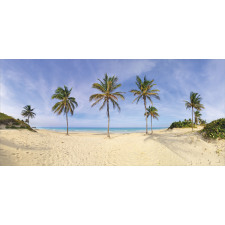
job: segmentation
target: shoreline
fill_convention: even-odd
[[[110,134],[122,134],[127,133],[125,134],[138,133],[145,133],[145,128],[110,128]],[[89,134],[93,133],[100,134],[107,134],[107,128],[78,128],[77,130],[72,128],[72,130],[69,129],[69,133],[87,133]],[[51,131],[61,133],[66,132],[66,129],[64,128],[61,129],[61,128],[56,129],[52,128],[50,129],[40,128],[36,128],[33,130],[39,131],[37,130],[46,131],[44,130]],[[153,128],[153,132],[155,131],[162,130],[166,130],[169,128]],[[151,131],[149,128],[148,133],[151,133]],[[128,131],[129,129],[134,129],[129,131]],[[102,129],[103,130],[98,130],[98,129]],[[141,130],[138,130],[139,129]]]
[[[69,129],[69,134],[99,134],[106,135],[107,133],[107,129],[105,132],[99,131],[100,132],[94,131],[92,132],[88,131],[84,130],[86,131],[70,131]],[[123,132],[109,131],[110,134],[144,134],[146,133],[142,131],[138,132],[139,131],[133,132]],[[36,128],[33,130],[38,131],[46,131],[58,133],[66,133],[66,131],[62,130],[64,131],[57,130],[43,129]],[[168,130],[168,128],[164,128],[162,129],[154,129],[153,132],[160,131],[164,131]],[[152,131],[148,131],[149,135],[151,132]]]
[[[36,133],[25,130],[17,130],[12,129],[0,130],[0,165],[5,166],[15,165],[24,166],[116,166],[185,166],[189,165],[198,166],[212,166],[214,165],[225,166],[225,140],[215,141],[210,141],[204,140],[198,132],[201,128],[195,128],[193,133],[190,128],[176,128],[172,130],[164,129],[152,131],[154,135],[142,133],[111,133],[111,138],[107,138],[105,133],[70,132],[68,137],[65,132],[52,131],[43,129],[38,129]]]

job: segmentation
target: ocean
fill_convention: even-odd
[[[69,127],[69,132],[80,132],[97,133],[107,133],[107,128],[103,128],[87,127]],[[145,132],[145,128],[110,128],[110,133],[140,133]],[[43,129],[55,131],[60,132],[66,132],[67,127],[37,127],[37,129]],[[154,127],[153,130],[156,130],[165,129],[168,127]],[[152,129],[148,128],[148,132],[149,131]]]

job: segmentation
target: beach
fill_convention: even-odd
[[[196,128],[193,133],[190,128],[185,128],[179,129],[177,128],[172,130],[155,130],[153,135],[147,135],[143,133],[131,133],[123,134],[119,133],[111,134],[111,138],[107,138],[106,134],[98,133],[89,133],[83,132],[77,133],[73,132],[68,136],[63,132],[58,132],[46,130],[37,130],[37,132],[31,132],[27,130],[10,129],[0,130],[0,165],[3,166],[225,166],[225,140],[205,140],[197,131],[202,128]]]

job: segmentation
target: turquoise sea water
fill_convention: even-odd
[[[81,132],[98,133],[107,133],[107,128],[93,128],[75,127],[70,127],[69,130],[71,132]],[[145,128],[110,128],[110,133],[134,133],[141,132],[139,133],[145,132]],[[66,132],[67,127],[37,127],[37,129],[43,129],[55,131],[60,132]],[[152,129],[155,130],[165,129],[168,127],[156,127]],[[150,132],[150,127],[149,130]]]

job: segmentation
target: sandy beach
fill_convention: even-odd
[[[204,140],[198,132],[199,128],[193,132],[188,128],[183,129],[163,130],[154,131],[154,135],[146,135],[142,133],[122,134],[112,134],[109,140],[105,134],[83,133],[72,133],[68,136],[63,133],[44,130],[37,130],[36,133],[25,130],[0,130],[0,165],[3,166],[64,166],[152,166],[207,166],[220,166],[225,165],[225,140],[209,141]]]

